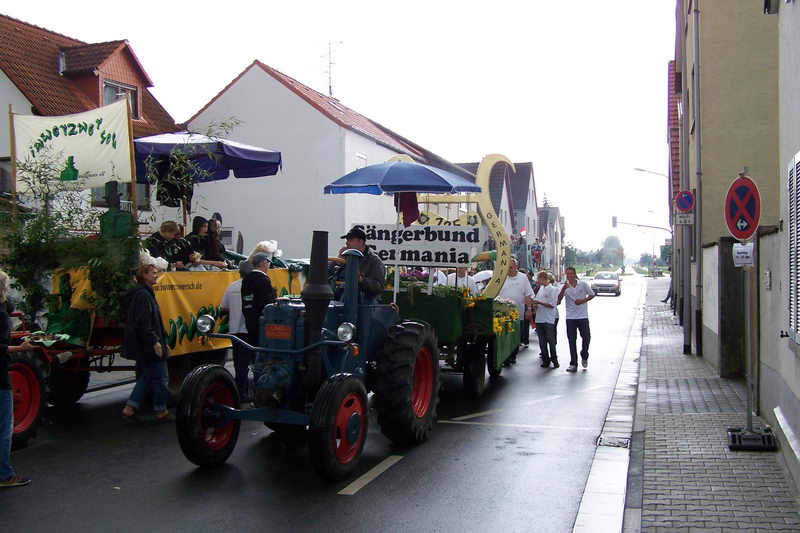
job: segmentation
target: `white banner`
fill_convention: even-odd
[[[62,182],[74,182],[81,188],[103,187],[107,181],[129,182],[131,178],[131,160],[127,100],[121,99],[115,103],[82,113],[62,116],[38,116],[13,114],[16,157],[18,163],[32,163],[47,158],[49,164],[57,163],[64,166],[59,175],[53,177]],[[17,190],[23,193],[30,187],[18,175]]]
[[[389,225],[359,224],[365,231],[367,238],[366,243],[386,265],[423,266],[447,266],[452,267],[469,266],[471,258],[482,250],[483,244],[487,239],[487,231],[485,227],[474,226],[470,227],[448,226],[423,226],[413,225],[405,228],[401,225]]]

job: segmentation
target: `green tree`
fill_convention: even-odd
[[[600,262],[604,264],[622,265],[625,258],[624,249],[618,237],[614,236],[609,236],[604,241],[600,250]]]

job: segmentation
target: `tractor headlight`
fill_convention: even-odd
[[[344,322],[338,326],[337,331],[337,336],[341,341],[346,342],[350,342],[355,336],[356,332],[356,328],[352,323]]]
[[[206,334],[212,331],[215,323],[215,319],[209,315],[201,315],[197,320],[197,328],[200,333]]]

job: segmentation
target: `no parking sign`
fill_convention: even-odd
[[[725,198],[724,207],[724,216],[727,227],[733,237],[743,241],[749,239],[757,229],[760,217],[761,208],[760,195],[756,183],[748,176],[741,175],[730,184]]]

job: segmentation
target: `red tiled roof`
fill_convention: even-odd
[[[681,100],[680,74],[676,73],[676,65],[675,61],[670,61],[668,67],[668,129],[670,153],[670,169],[671,185],[670,190],[671,194],[670,199],[670,205],[680,189],[680,120],[678,112],[678,105]]]
[[[392,135],[369,119],[344,105],[336,99],[322,94],[259,61],[257,59],[250,65],[191,118],[186,122],[191,122],[221,96],[247,72],[253,68],[260,68],[319,111],[340,126],[370,138],[394,150],[414,156],[423,157],[423,152],[396,136]]]
[[[70,78],[59,74],[61,53],[64,49],[70,71],[86,70],[92,62],[97,68],[114,53],[126,47],[131,58],[141,72],[145,80],[152,85],[125,40],[92,45],[4,15],[0,15],[0,68],[31,103],[32,110],[16,110],[21,112],[55,116],[78,113],[98,107],[97,103],[87,96]],[[142,120],[134,121],[134,135],[174,131],[178,129],[174,121],[147,89],[142,88]]]
[[[94,70],[104,62],[110,55],[126,45],[126,41],[111,41],[111,42],[81,45],[62,48],[64,63],[63,73],[75,73]]]

